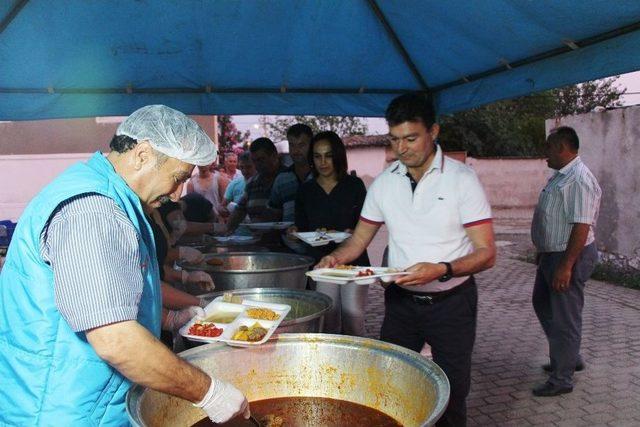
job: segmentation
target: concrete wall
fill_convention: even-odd
[[[348,171],[356,170],[357,176],[361,178],[367,187],[371,184],[375,177],[387,167],[389,163],[393,161],[393,155],[389,147],[354,147],[347,150]]]
[[[42,187],[70,165],[80,160],[85,160],[96,150],[108,152],[108,145],[118,125],[122,121],[122,117],[11,122],[0,122],[0,220],[9,219],[16,221],[29,201],[40,191]],[[191,116],[211,138],[216,130],[211,116]]]
[[[631,267],[640,269],[640,173],[638,167],[640,163],[640,106],[626,108],[566,117],[556,120],[548,120],[546,124],[547,132],[552,128],[561,125],[572,126],[580,137],[580,156],[597,178],[603,192],[598,223],[596,230],[596,237],[599,249]]]
[[[30,121],[12,122],[0,122],[0,155],[64,154],[93,152],[97,150],[108,151],[108,145],[123,117],[107,117],[101,118]],[[214,129],[213,120],[211,116],[192,116],[203,128],[209,136],[213,137]]]
[[[483,185],[488,198],[493,208],[531,208],[536,205],[540,191],[546,183],[551,172],[544,159],[476,159],[468,156],[466,163],[474,169]]]
[[[89,158],[90,153],[73,153],[71,154],[52,154],[0,156],[0,213],[0,220],[8,219],[16,221],[29,201],[48,183],[56,176],[72,164]]]
[[[70,153],[72,154],[18,155],[0,156],[0,219],[17,220],[25,206],[38,191],[68,166],[78,161],[87,159],[91,153]],[[543,159],[481,159],[467,158],[467,163],[475,169],[484,187],[490,202],[494,208],[530,208],[535,206],[539,192],[546,181],[549,171]],[[349,170],[355,170],[368,187],[373,180],[388,164],[384,148],[380,147],[369,147],[348,150]]]
[[[551,172],[547,167],[545,159],[477,159],[466,156],[466,164],[472,167],[476,172],[484,187],[490,202],[494,208],[532,208],[536,205],[539,193],[544,186]],[[393,154],[388,147],[363,147],[361,148],[348,148],[347,153],[349,165],[349,171],[355,169],[368,187],[373,180],[393,159]],[[462,161],[465,157],[463,152],[454,152],[452,157]]]

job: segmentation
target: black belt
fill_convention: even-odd
[[[394,284],[396,291],[404,297],[411,298],[415,303],[423,305],[432,305],[475,285],[473,277],[470,278],[451,289],[439,292],[419,292],[411,291]]]

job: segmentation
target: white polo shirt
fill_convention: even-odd
[[[473,246],[465,231],[465,227],[491,222],[491,209],[481,185],[474,171],[462,163],[444,156],[438,145],[437,150],[431,166],[418,183],[414,192],[405,165],[398,161],[394,163],[375,179],[368,191],[361,214],[361,220],[373,224],[386,224],[389,231],[389,267],[404,269],[420,262],[438,263],[444,261],[449,262],[473,252]],[[425,292],[436,292],[450,289],[464,282],[469,276],[453,278],[446,282],[434,281],[421,285],[403,287],[412,291]]]

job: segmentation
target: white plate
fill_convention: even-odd
[[[216,236],[214,237],[216,241],[223,243],[245,244],[249,244],[257,242],[258,240],[255,236],[234,235],[229,236]]]
[[[234,312],[238,312],[238,316],[232,322],[227,324],[221,323],[213,323],[216,327],[224,329],[222,333],[219,337],[206,337],[188,334],[190,327],[203,319],[198,319],[194,318],[182,327],[179,331],[180,335],[192,341],[209,343],[216,342],[224,342],[230,345],[240,347],[250,347],[262,344],[268,340],[290,311],[291,306],[284,304],[279,304],[245,300],[241,304],[227,303],[216,299],[207,305],[204,310],[207,315],[210,315],[217,311]],[[257,322],[267,330],[266,335],[259,341],[253,342],[233,340],[232,338],[239,327],[244,325],[249,326]],[[274,321],[253,319],[247,316],[246,310],[255,307],[271,309],[279,315],[278,319]]]
[[[351,234],[346,232],[295,232],[294,235],[295,236],[304,242],[314,247],[326,245],[331,242],[340,243],[345,240],[351,236]]]
[[[251,229],[260,230],[269,230],[273,229],[278,230],[283,230],[288,228],[293,225],[293,222],[287,222],[267,222],[249,223],[245,223],[239,224],[245,226]]]
[[[411,273],[384,267],[361,267],[355,266],[351,269],[324,268],[310,271],[305,274],[316,282],[323,282],[337,284],[350,284],[367,285],[375,283],[379,280],[386,283],[394,281],[401,277]],[[358,273],[367,269],[372,270],[375,274],[367,276],[357,276]]]

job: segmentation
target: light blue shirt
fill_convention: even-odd
[[[582,161],[579,156],[572,161],[554,173],[540,194],[538,203],[533,216],[531,232],[533,242],[538,252],[562,252],[566,249],[574,223],[590,224],[590,228],[585,246],[594,241],[594,230],[598,216],[602,191],[596,178]]]
[[[242,197],[244,193],[246,181],[242,176],[233,179],[228,185],[224,195],[225,199],[230,202],[238,203]]]

